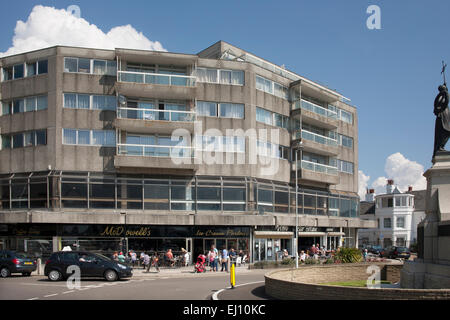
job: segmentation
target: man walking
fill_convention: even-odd
[[[223,272],[225,267],[225,271],[228,272],[228,252],[226,248],[223,248],[221,255],[222,260],[222,266],[221,271]]]

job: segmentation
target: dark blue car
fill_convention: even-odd
[[[35,259],[26,255],[25,253],[21,253],[13,251],[6,250],[2,250],[0,253],[0,275],[4,278],[8,277],[12,274],[16,273],[20,273],[24,276],[30,276],[32,272],[36,270],[37,264]]]
[[[66,279],[73,273],[67,269],[71,266],[76,266],[80,268],[81,278],[91,277],[98,278],[104,278],[108,281],[114,281],[120,279],[127,278],[132,276],[132,268],[124,263],[120,263],[100,254],[87,252],[73,251],[60,251],[52,254],[46,263],[44,274],[52,281],[57,281]]]

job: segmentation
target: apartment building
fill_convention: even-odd
[[[247,251],[252,261],[275,260],[280,250],[286,249],[292,254],[295,249],[297,223],[298,249],[317,243],[328,248],[357,245],[358,229],[374,227],[374,221],[364,221],[359,218],[358,177],[358,111],[339,93],[220,40],[197,54],[186,54],[125,49],[105,50],[58,46],[17,55],[1,58],[0,98],[1,102],[0,199],[0,247],[24,251],[45,257],[53,251],[69,246],[108,254],[115,250],[162,251],[172,248],[176,253],[184,247],[195,256],[213,245]]]

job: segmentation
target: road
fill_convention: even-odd
[[[34,275],[30,277],[14,276],[4,279],[0,279],[0,300],[201,300],[210,299],[213,293],[230,286],[229,273],[212,273],[196,274],[190,272],[144,274],[141,270],[136,270],[132,278],[111,283],[101,279],[94,279],[82,280],[80,289],[69,289],[65,281],[57,282],[52,282],[43,276]],[[240,285],[248,283],[263,285],[265,270],[256,270],[240,269],[236,275],[236,284]],[[252,295],[253,286],[248,287],[248,294],[244,294],[245,286],[239,288],[239,295],[236,287],[236,299],[261,299],[260,295]],[[233,292],[224,291],[223,294],[226,299],[233,299]]]

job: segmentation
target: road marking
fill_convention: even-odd
[[[218,297],[218,295],[222,292],[226,290],[231,289],[231,286],[223,289],[221,289],[213,294],[212,296],[213,300],[219,300]],[[253,284],[260,283],[265,283],[265,281],[255,281],[257,282],[253,282],[237,285],[234,287],[239,287],[241,286]]]
[[[56,292],[55,294],[52,294],[46,295],[43,297],[50,297],[58,295]]]
[[[68,287],[65,285],[49,284],[43,284],[27,283],[19,283],[22,285],[28,285],[41,286],[45,286],[60,287]]]
[[[40,298],[37,297],[33,297],[35,298],[26,299],[29,300],[36,300]]]
[[[61,294],[66,294],[76,292],[73,290],[69,290],[71,291],[66,291]]]

